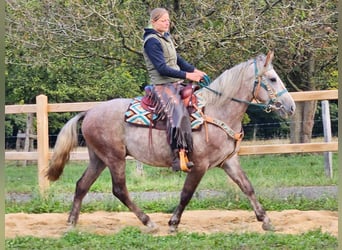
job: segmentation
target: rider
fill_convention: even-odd
[[[175,171],[181,170],[186,171],[194,165],[191,161],[187,163],[187,168],[184,168],[184,162],[183,153],[187,159],[186,153],[191,153],[193,148],[190,119],[187,111],[181,100],[179,91],[185,78],[191,81],[198,82],[206,75],[203,71],[198,70],[184,59],[177,53],[169,32],[170,24],[169,12],[163,8],[156,8],[151,11],[150,15],[149,26],[144,29],[144,37],[143,52],[152,87],[152,98],[157,105],[156,111],[161,111],[167,118],[167,138],[173,154],[172,169]]]

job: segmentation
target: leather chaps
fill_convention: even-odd
[[[185,149],[189,153],[191,153],[193,149],[192,133],[191,124],[188,111],[181,100],[180,91],[185,86],[180,83],[169,83],[161,85],[154,85],[150,93],[152,101],[155,107],[155,113],[159,117],[156,119],[162,119],[166,118],[167,122],[166,121],[167,140],[170,145],[172,150],[179,149]]]

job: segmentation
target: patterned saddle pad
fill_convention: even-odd
[[[146,126],[148,127],[152,125],[153,128],[161,129],[165,129],[165,126],[160,126],[156,125],[156,122],[154,122],[157,117],[156,115],[144,109],[141,104],[142,97],[141,96],[133,99],[130,104],[126,112],[125,113],[125,121],[129,123],[135,124],[141,126]],[[204,119],[203,118],[198,110],[196,110],[196,111],[190,114],[191,125],[193,130],[199,129],[202,124],[204,123]],[[204,102],[200,95],[196,95],[198,101],[197,105],[199,109],[203,112],[204,106]],[[152,119],[152,123],[151,125],[151,121]]]

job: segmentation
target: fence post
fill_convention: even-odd
[[[324,141],[327,142],[331,142],[331,138],[332,136],[331,131],[330,112],[329,105],[329,101],[327,100],[323,100],[322,102],[321,100],[322,110],[323,129],[324,133]],[[325,172],[326,176],[331,178],[333,177],[332,160],[332,152],[324,152],[324,160]]]
[[[38,162],[38,177],[39,189],[42,196],[49,186],[49,181],[45,175],[48,167],[49,161],[49,154],[48,119],[48,105],[47,96],[43,95],[36,96],[36,104],[37,110],[36,108],[37,122],[37,140]]]

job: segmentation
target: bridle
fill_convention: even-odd
[[[252,93],[253,99],[256,102],[251,102],[234,98],[230,98],[234,101],[260,107],[267,113],[271,112],[272,110],[281,109],[282,105],[278,98],[288,91],[285,89],[277,93],[274,88],[264,79],[264,75],[265,71],[259,74],[257,66],[257,62],[254,58],[255,78]],[[207,123],[210,123],[224,130],[228,136],[235,140],[235,146],[233,151],[223,158],[219,165],[222,167],[222,165],[227,159],[231,157],[239,151],[241,141],[244,135],[242,128],[240,132],[236,132],[232,129],[225,123],[219,119],[215,119],[206,115],[200,111],[201,114],[204,120],[206,135],[206,139],[208,142],[208,132]],[[270,100],[266,103],[262,103],[258,98],[260,88],[264,88],[267,92]],[[206,77],[203,81],[201,87],[206,88],[211,91],[217,95],[223,95],[207,86],[210,84],[210,78]],[[267,55],[266,61],[264,67],[266,67],[268,63],[269,58]]]
[[[288,92],[286,88],[277,93],[274,88],[264,79],[264,73],[268,72],[266,70],[260,74],[257,67],[257,61],[258,60],[254,59],[255,79],[253,88],[252,93],[253,98],[252,101],[248,101],[243,100],[236,98],[231,98],[232,100],[237,102],[244,103],[262,108],[267,114],[274,110],[278,110],[283,107],[281,103],[278,99],[279,97]],[[210,88],[209,86],[211,82],[209,76],[205,75],[202,81],[198,83],[200,87],[203,87],[211,91],[217,95],[221,96],[222,94]],[[258,94],[261,87],[267,91],[270,100],[266,103],[264,103],[258,99]],[[267,57],[264,67],[266,67],[268,63],[269,58]]]
[[[261,74],[259,74],[257,66],[257,62],[255,58],[254,60],[255,74],[255,79],[252,93],[253,95],[253,100],[255,100],[255,102],[251,102],[242,100],[236,98],[232,98],[233,101],[245,103],[249,105],[257,106],[263,109],[266,113],[270,113],[273,110],[281,109],[282,105],[280,101],[278,101],[278,98],[284,94],[288,92],[286,88],[280,91],[281,92],[276,92],[274,88],[266,81],[265,80],[263,75],[265,72]],[[270,99],[269,99],[268,103],[262,103],[258,98],[259,91],[261,87],[265,89],[267,92]]]

